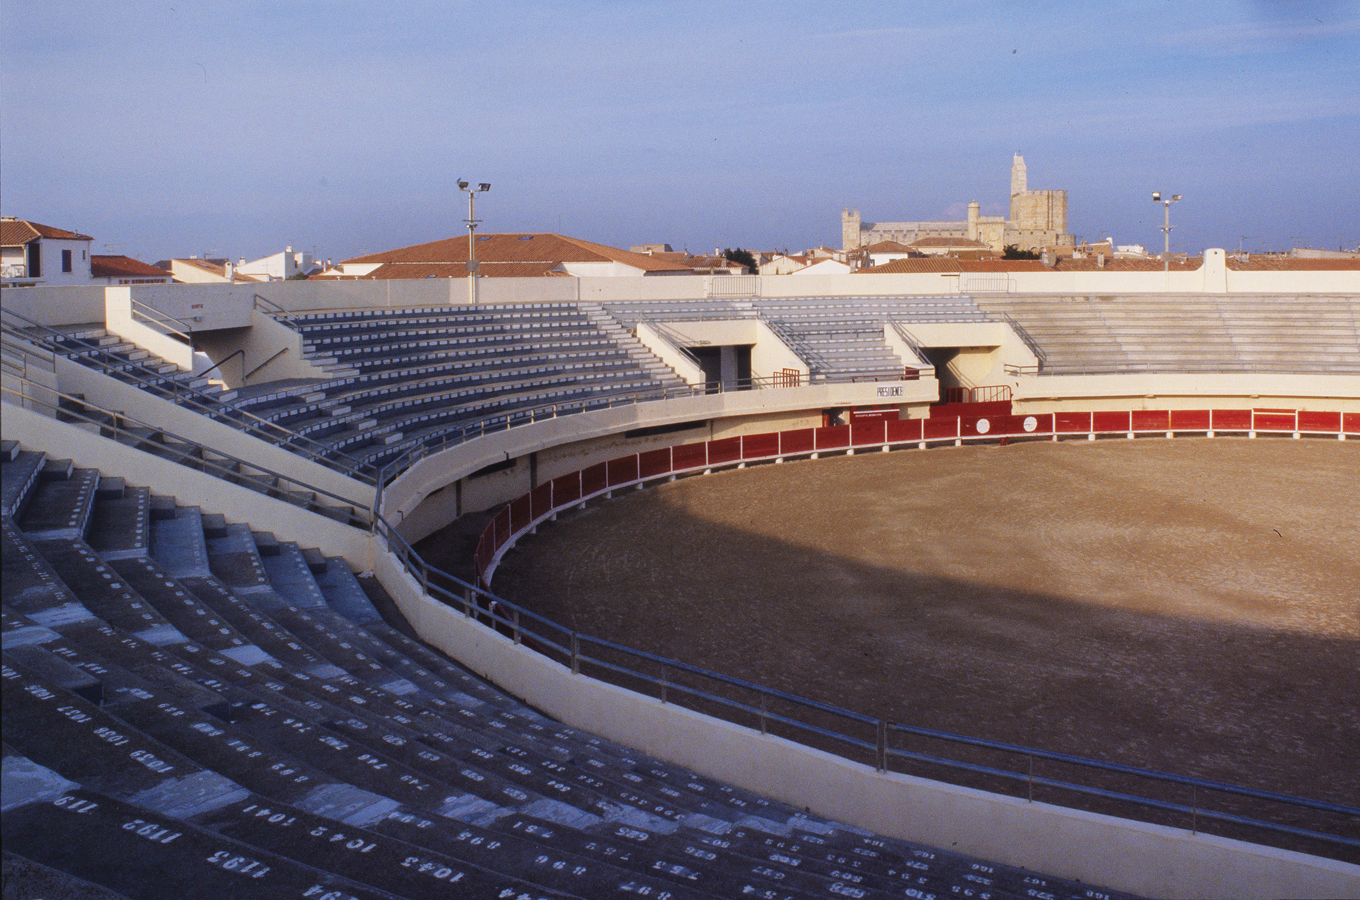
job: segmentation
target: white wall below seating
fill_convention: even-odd
[[[391,555],[379,550],[375,555],[376,573],[419,635],[492,682],[565,723],[709,776],[822,815],[883,834],[1147,896],[1181,898],[1360,897],[1360,867],[1262,846],[1037,803],[873,769],[812,748],[719,720],[581,675],[481,625],[455,609],[430,599]]]

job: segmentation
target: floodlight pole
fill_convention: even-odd
[[[1171,195],[1170,199],[1163,200],[1161,192],[1155,190],[1152,194],[1153,202],[1161,202],[1164,206],[1164,224],[1161,230],[1164,235],[1164,271],[1169,272],[1169,238],[1172,227],[1169,220],[1169,209],[1171,204],[1182,199],[1182,195],[1176,194]]]
[[[471,188],[469,182],[465,180],[458,180],[458,188],[468,194],[469,209],[468,218],[464,220],[468,227],[469,233],[469,257],[467,265],[469,282],[469,305],[475,305],[477,301],[476,281],[478,270],[478,265],[475,255],[475,230],[480,221],[475,218],[475,195],[487,191],[490,187],[490,183],[480,183],[477,188]]]

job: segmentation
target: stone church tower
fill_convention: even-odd
[[[842,249],[851,250],[883,241],[891,241],[906,244],[925,237],[965,238],[981,242],[999,254],[1009,244],[1024,250],[1038,250],[1047,246],[1073,246],[1073,236],[1067,233],[1067,192],[1062,190],[1028,190],[1026,166],[1023,157],[1017,152],[1013,157],[1009,201],[1009,217],[980,215],[980,203],[973,201],[968,205],[967,220],[959,222],[863,222],[858,209],[844,208],[842,214]]]
[[[1063,190],[1028,190],[1025,162],[1018,152],[1013,158],[1011,182],[1010,213],[1003,240],[1004,245],[1014,245],[1023,250],[1038,250],[1046,246],[1069,246],[1073,243],[1072,236],[1067,234],[1067,192]]]
[[[1027,178],[1025,162],[1022,156],[1017,152],[1013,158],[1010,195],[1013,199],[1016,195],[1027,193]]]

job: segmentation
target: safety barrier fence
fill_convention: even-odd
[[[18,376],[0,387],[3,403],[12,403],[174,463],[188,467],[255,492],[328,517],[348,526],[363,529],[372,528],[371,511],[325,489],[296,481],[269,468],[210,447],[195,440],[122,413],[97,406],[84,398],[67,394]]]
[[[478,543],[475,557],[476,571],[484,586],[488,585],[500,556],[519,535],[549,516],[594,497],[662,478],[760,462],[781,462],[786,458],[902,447],[1018,439],[1053,439],[1119,435],[1131,438],[1139,435],[1216,434],[1333,436],[1341,440],[1360,435],[1360,412],[1319,411],[1286,409],[1213,409],[1209,410],[1144,410],[1061,412],[995,416],[963,416],[899,420],[870,418],[848,424],[745,435],[656,449],[614,459],[547,481],[506,505],[487,526]]]
[[[1360,438],[1360,412],[1267,409],[1098,411],[900,420],[869,419],[861,423],[739,436],[657,449],[606,461],[547,481],[503,507],[483,531],[474,555],[477,584],[473,586],[429,567],[393,532],[388,542],[432,595],[571,668],[653,696],[875,765],[879,769],[965,783],[1044,802],[1108,811],[1198,830],[1213,821],[1219,833],[1257,841],[1291,836],[1307,851],[1360,859],[1360,807],[1324,802],[903,725],[767,688],[577,632],[490,593],[490,582],[503,555],[523,535],[560,512],[621,490],[641,488],[648,482],[731,467],[837,454],[1017,439],[1095,439],[1099,436],[1257,434]]]

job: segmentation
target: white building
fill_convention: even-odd
[[[317,268],[311,253],[304,251],[294,251],[293,247],[287,246],[284,251],[256,260],[248,262],[242,257],[235,267],[235,272],[240,275],[249,276],[260,281],[271,281],[286,280],[301,275],[310,275]]]
[[[69,286],[90,284],[91,276],[90,254],[93,237],[12,217],[4,217],[0,222],[0,277],[6,286],[48,285]]]

